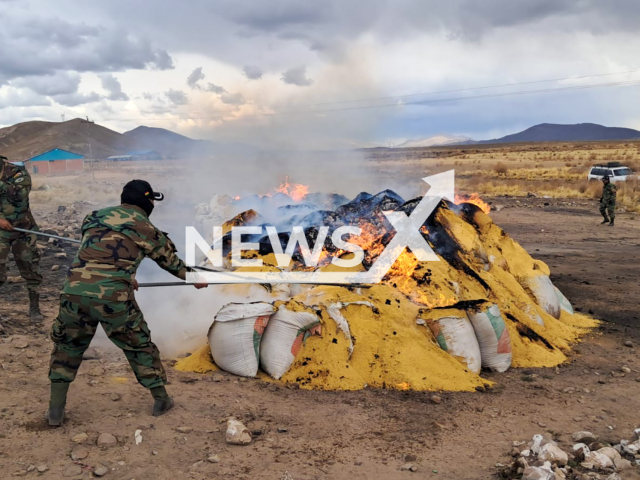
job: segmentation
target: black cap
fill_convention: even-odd
[[[602,178],[603,182],[605,180],[610,180],[610,177],[608,175],[604,175]]]
[[[129,204],[138,206],[144,210],[147,215],[150,215],[154,207],[153,203],[149,200],[160,201],[164,200],[164,195],[159,192],[154,192],[151,186],[147,181],[141,180],[132,180],[124,186],[121,196],[121,202],[124,204]]]

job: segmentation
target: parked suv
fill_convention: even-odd
[[[630,168],[623,165],[619,162],[609,162],[606,164],[597,165],[590,168],[588,175],[588,180],[601,180],[605,175],[610,177],[610,181],[614,182],[625,181],[629,179],[636,178],[636,176]]]

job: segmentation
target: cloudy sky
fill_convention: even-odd
[[[443,133],[467,135],[476,139],[494,138],[543,122],[569,123],[590,122],[640,129],[640,112],[637,107],[640,70],[640,36],[636,34],[640,18],[640,4],[634,0],[393,0],[363,0],[311,2],[307,0],[204,1],[136,0],[83,1],[0,0],[0,127],[35,119],[58,121],[83,115],[120,132],[144,125],[167,128],[195,138],[293,148],[327,148],[380,145]],[[616,83],[625,85],[573,88]]]

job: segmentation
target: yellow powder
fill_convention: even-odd
[[[282,378],[282,382],[298,382],[303,389],[353,390],[369,387],[398,389],[470,391],[488,382],[470,371],[454,357],[440,349],[428,326],[417,323],[418,319],[437,319],[451,314],[453,306],[465,302],[483,301],[496,303],[501,310],[511,337],[513,367],[553,367],[565,361],[568,350],[583,335],[598,324],[596,320],[580,314],[572,314],[562,311],[559,320],[550,316],[539,306],[521,284],[523,279],[549,274],[548,266],[532,257],[484,213],[478,211],[468,222],[447,208],[439,208],[434,219],[445,229],[438,235],[448,235],[459,247],[456,263],[452,264],[441,256],[439,262],[417,262],[410,252],[403,254],[385,281],[370,288],[352,288],[329,286],[310,286],[292,287],[291,291],[300,292],[289,301],[276,303],[294,311],[319,311],[323,335],[307,338],[288,372]],[[205,372],[217,369],[211,359],[209,348],[205,346],[177,364],[176,370]],[[360,304],[345,305],[339,312],[348,324],[351,341],[327,309],[339,302],[370,302],[374,307]],[[272,255],[265,257],[265,270],[272,270],[275,263]],[[331,265],[322,267],[322,271],[335,271],[337,267]],[[543,320],[544,326],[535,321],[536,316]]]
[[[208,343],[194,352],[189,356],[178,360],[174,367],[177,370],[186,372],[205,373],[219,370],[213,361]]]

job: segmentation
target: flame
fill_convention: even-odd
[[[378,230],[373,224],[367,223],[362,223],[360,226],[361,230],[361,234],[357,236],[351,236],[349,242],[358,245],[366,252],[369,257],[376,257],[380,255],[384,249],[384,245],[382,242],[383,233]]]
[[[477,193],[473,193],[468,195],[455,195],[455,204],[468,203],[474,204],[480,208],[484,213],[489,214],[491,209],[490,205],[483,201]]]
[[[395,385],[398,390],[405,391],[410,389],[411,385],[409,382],[403,382]]]
[[[419,263],[416,257],[405,250],[398,258],[389,271],[387,275],[394,276],[400,276],[411,277]]]
[[[282,193],[287,195],[295,201],[300,201],[308,194],[309,188],[307,185],[297,184],[293,183],[289,183],[289,176],[285,177],[285,182],[275,189],[276,190],[267,196],[271,196],[276,193]]]
[[[455,298],[446,298],[444,294],[440,293],[438,299],[430,299],[425,293],[418,290],[415,293],[416,297],[413,297],[416,301],[425,305],[430,309],[449,306],[453,305],[457,302]]]
[[[420,230],[423,235],[428,235],[429,233],[429,231],[425,225],[424,224],[421,228],[420,226]]]

